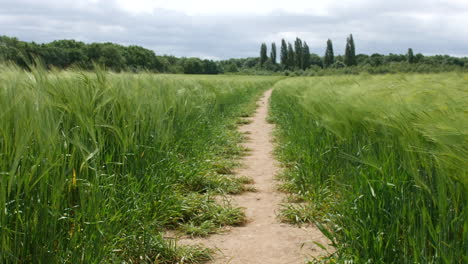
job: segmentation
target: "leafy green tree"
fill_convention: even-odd
[[[203,67],[202,62],[200,59],[196,58],[186,58],[182,60],[182,64],[183,70],[185,74],[199,74],[203,73]]]
[[[101,50],[102,44],[96,43],[90,43],[92,44],[87,45],[86,49],[85,47],[86,54],[88,58],[90,64],[92,64],[92,62],[97,62],[99,59],[101,52]]]
[[[166,55],[162,56],[157,56],[157,59],[161,62],[162,66],[161,66],[164,72],[177,73],[183,73],[183,64],[182,66],[183,59],[180,59],[174,56]]]
[[[40,50],[40,55],[42,59],[43,59],[47,67],[51,68],[52,66],[56,67],[61,68],[67,67],[66,66],[67,55],[65,50],[60,48],[43,45]]]
[[[407,59],[408,63],[412,64],[415,63],[415,59],[414,54],[412,48],[409,48],[407,54]]]
[[[317,66],[321,68],[323,68],[323,63],[322,59],[319,55],[315,54],[311,53],[313,54],[310,54],[310,65],[313,66]]]
[[[82,49],[86,44],[82,42],[73,40],[56,40],[46,45],[59,48],[69,49],[74,48]]]
[[[81,48],[70,48],[72,49],[68,49],[66,53],[68,58],[67,66],[76,65],[78,65],[79,66],[84,64],[87,60],[87,58],[83,49]]]
[[[153,51],[137,46],[130,46],[126,48],[124,52],[124,56],[126,60],[127,67],[128,67],[133,70],[146,69],[150,70],[153,66],[153,62],[156,57],[156,56]]]
[[[270,71],[274,72],[278,70],[278,65],[273,63],[273,61],[271,60],[267,60],[264,65],[263,68],[264,69],[268,71]]]
[[[301,39],[297,37],[294,43],[295,53],[295,65],[293,65],[299,69],[303,69],[303,44]]]
[[[122,47],[112,43],[104,43],[100,50],[100,56],[98,62],[106,66],[106,67],[115,71],[120,71],[124,69],[126,65],[125,64],[125,59],[123,55],[123,51]]]
[[[356,58],[357,65],[364,65],[369,63],[369,56],[365,54],[358,54],[357,53]]]
[[[183,65],[184,59],[180,59],[173,56],[169,56],[165,55],[158,58],[161,62],[163,66],[164,72],[167,72],[177,74],[183,74],[184,72],[184,67]]]
[[[344,64],[347,66],[353,66],[357,65],[355,50],[355,46],[352,34],[350,34],[350,35],[347,39],[346,47],[345,51]]]
[[[202,73],[205,74],[217,74],[221,71],[220,70],[218,66],[215,61],[205,59],[205,60],[202,61]]]
[[[19,65],[22,63],[21,52],[16,48],[12,46],[4,46],[0,45],[0,61],[3,61],[12,62]]]
[[[419,53],[418,52],[415,56],[415,63],[423,63],[425,58],[425,56],[423,54]]]
[[[336,68],[337,69],[346,67],[346,65],[340,60],[336,60],[333,65],[331,65],[332,68]]]
[[[384,63],[397,62],[403,62],[407,61],[407,59],[406,55],[396,54],[389,53],[391,54],[384,56]]]
[[[334,53],[332,41],[329,38],[327,41],[327,45],[323,63],[325,68],[327,68],[334,64],[335,59],[334,57]]]
[[[53,66],[61,68],[66,68],[72,65],[86,66],[87,58],[85,50],[86,45],[85,43],[73,40],[57,40],[50,43],[42,45],[40,48],[36,48],[32,50],[26,51],[29,53],[42,56],[41,57],[47,66]]]
[[[225,72],[229,72],[234,73],[239,71],[237,64],[233,62],[232,62],[228,64],[224,67]]]
[[[369,58],[369,64],[375,67],[382,65],[384,62],[384,55],[376,53],[373,53]]]
[[[260,60],[257,56],[257,58],[246,58],[243,64],[243,67],[246,68],[252,68],[258,65]]]
[[[260,55],[260,64],[262,67],[264,63],[268,60],[267,51],[267,45],[264,43],[261,44]]]
[[[355,48],[355,44],[352,33],[349,37],[350,41],[350,61],[352,66],[353,66],[357,65],[356,54]]]
[[[293,48],[291,44],[292,43],[288,43],[288,59],[287,68],[292,69],[294,68],[295,64],[295,59],[296,61],[294,49]]]
[[[285,40],[283,38],[281,42],[281,47],[280,60],[282,65],[286,68],[288,65],[289,60],[288,57],[288,47]]]
[[[274,43],[272,43],[271,46],[270,58],[273,64],[276,64],[277,62],[277,53],[276,44]]]
[[[311,56],[309,47],[306,42],[304,42],[302,51],[303,51],[302,57],[303,65],[302,64],[303,68],[301,69],[306,69],[310,67],[311,65]]]

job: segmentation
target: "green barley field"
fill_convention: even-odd
[[[293,78],[281,81],[275,85],[271,103],[271,119],[278,125],[277,134],[279,142],[277,154],[287,168],[281,177],[286,181],[282,189],[291,193],[290,204],[283,207],[282,218],[290,223],[315,222],[334,245],[335,251],[328,258],[316,261],[333,263],[468,263],[468,75],[454,73],[426,75],[369,75],[307,78]]]
[[[102,71],[46,71],[41,68],[25,71],[13,66],[0,66],[0,263],[200,263],[210,259],[211,251],[205,248],[180,246],[164,235],[167,229],[200,237],[215,232],[224,226],[244,224],[245,216],[241,209],[214,199],[218,194],[239,194],[249,180],[232,174],[236,161],[246,151],[239,145],[244,136],[235,130],[241,118],[252,115],[257,100],[266,89],[274,88],[270,104],[270,120],[276,124],[276,154],[284,166],[281,189],[289,193],[289,202],[283,205],[280,216],[284,221],[298,224],[314,222],[330,240],[334,249],[329,255],[312,261],[323,263],[468,263],[468,75],[460,73],[338,76],[293,78],[250,76],[206,76],[114,73]]]
[[[243,211],[228,204],[219,204],[214,201],[213,193],[240,193],[244,179],[226,175],[235,164],[234,157],[243,153],[238,144],[242,136],[235,132],[237,117],[249,115],[254,109],[257,98],[278,79],[274,77],[191,76],[142,74],[117,74],[100,71],[94,73],[78,72],[46,72],[39,68],[27,73],[14,67],[2,66],[0,73],[0,263],[155,263],[198,262],[208,259],[210,251],[200,248],[178,247],[173,241],[163,238],[163,230],[175,229],[193,233],[213,232],[221,226],[241,224],[244,220]]]

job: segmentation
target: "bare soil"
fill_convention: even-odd
[[[240,176],[247,176],[252,178],[257,192],[249,192],[231,197],[234,204],[245,208],[247,223],[240,227],[232,227],[220,234],[216,234],[209,237],[192,239],[188,238],[180,239],[179,244],[202,244],[207,247],[215,249],[216,253],[211,263],[218,264],[224,263],[237,264],[258,264],[262,263],[275,264],[302,263],[308,258],[325,254],[323,250],[312,242],[316,241],[324,245],[328,244],[327,240],[318,229],[312,226],[304,227],[299,227],[281,223],[277,216],[280,205],[286,196],[278,191],[275,175],[279,173],[280,167],[273,155],[272,132],[274,126],[266,121],[268,113],[268,106],[271,90],[267,90],[259,102],[259,106],[250,124],[244,125],[239,128],[241,132],[248,132],[249,140],[243,144],[251,150],[248,156],[244,157],[242,161],[243,167],[235,172]]]

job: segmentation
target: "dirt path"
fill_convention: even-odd
[[[274,178],[279,170],[278,162],[274,158],[272,153],[274,147],[271,141],[273,125],[266,122],[268,111],[268,103],[272,90],[268,90],[259,101],[259,107],[250,124],[241,127],[240,131],[249,133],[249,140],[244,145],[252,151],[242,161],[244,166],[237,171],[237,175],[244,175],[254,179],[257,192],[250,192],[232,197],[233,203],[245,208],[248,221],[245,226],[232,228],[227,232],[213,235],[207,238],[195,239],[181,242],[186,243],[199,243],[218,250],[212,263],[249,264],[265,263],[272,264],[304,263],[307,256],[317,256],[324,251],[311,242],[316,241],[325,245],[328,243],[319,230],[315,228],[302,228],[280,223],[277,217],[279,206],[285,196],[276,190],[277,183]]]

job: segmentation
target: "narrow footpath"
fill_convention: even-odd
[[[274,179],[280,169],[279,164],[273,156],[272,131],[274,126],[266,121],[268,114],[268,103],[272,91],[268,90],[259,101],[259,106],[255,114],[251,119],[252,123],[240,127],[240,132],[248,132],[248,141],[243,144],[251,151],[241,161],[243,166],[235,172],[240,176],[244,175],[252,178],[257,192],[248,192],[231,197],[233,204],[246,208],[247,223],[241,227],[233,227],[229,231],[204,238],[190,239],[189,244],[199,243],[216,250],[214,260],[210,263],[219,264],[275,264],[304,263],[307,258],[324,254],[323,250],[312,242],[316,241],[326,246],[327,240],[316,227],[298,227],[287,224],[281,223],[277,217],[280,206],[286,196],[277,190],[278,182]],[[181,241],[185,244],[189,241]]]

